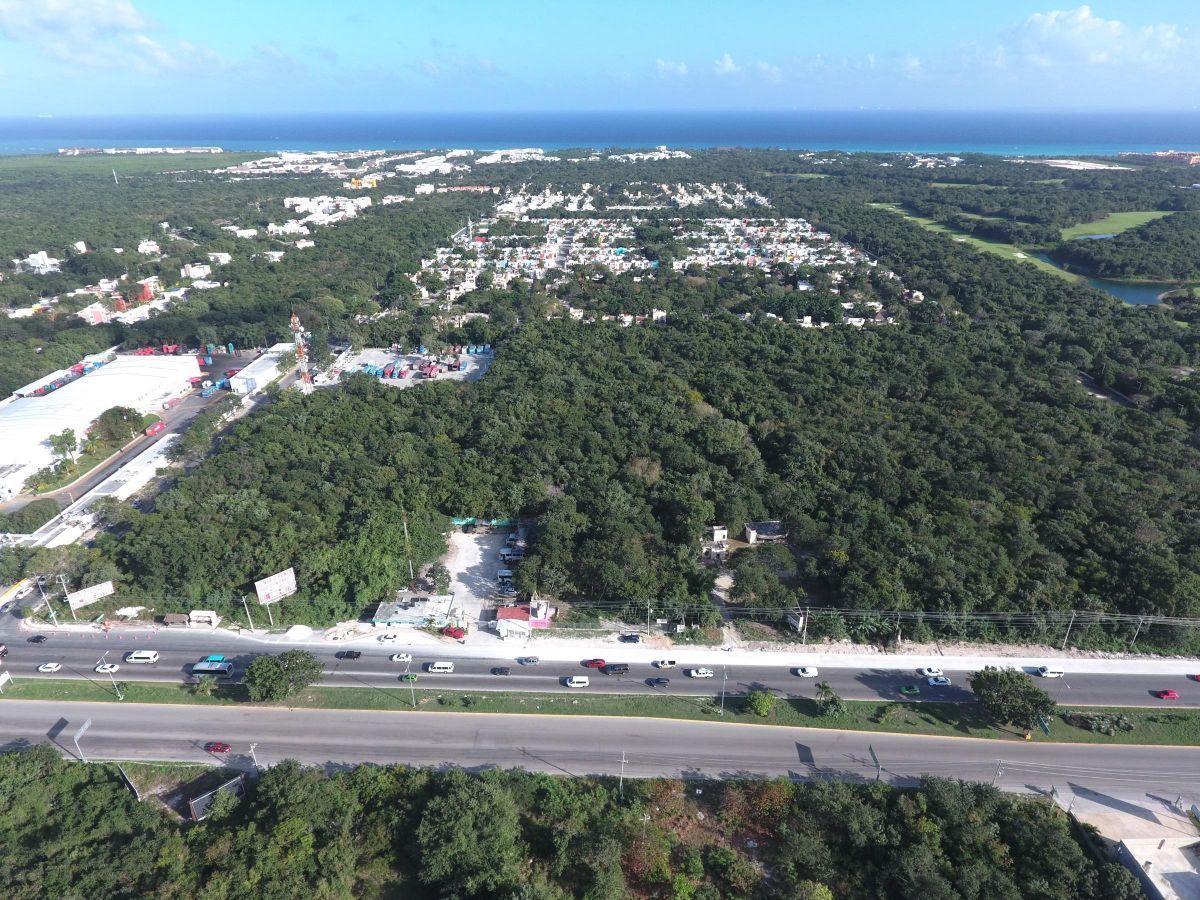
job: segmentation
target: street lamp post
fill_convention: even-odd
[[[257,744],[255,743],[250,743],[249,747],[249,751],[255,768],[256,774],[259,770],[259,767],[256,756],[255,752]]]
[[[720,715],[723,715],[727,681],[727,666],[723,666],[723,675],[722,688],[720,702]]]

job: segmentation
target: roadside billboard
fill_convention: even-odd
[[[288,569],[258,581],[255,585],[259,604],[264,605],[274,603],[297,592],[294,568],[290,567]]]
[[[111,580],[66,595],[67,603],[71,610],[76,610],[95,602],[114,593],[115,589]]]

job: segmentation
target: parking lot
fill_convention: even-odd
[[[451,574],[451,590],[454,595],[456,609],[462,609],[465,620],[474,623],[480,622],[482,610],[493,608],[497,592],[496,571],[505,565],[499,561],[498,554],[505,546],[507,532],[485,533],[466,533],[455,531],[449,535],[449,550],[443,562]]]

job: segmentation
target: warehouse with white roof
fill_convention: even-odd
[[[0,402],[0,501],[20,493],[28,477],[53,463],[54,457],[48,442],[51,436],[71,428],[80,440],[101,413],[115,406],[131,407],[145,414],[161,410],[164,400],[186,393],[190,388],[189,379],[201,374],[196,356],[123,356],[42,396],[13,397]]]

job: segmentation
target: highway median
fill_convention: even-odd
[[[636,717],[848,730],[855,731],[1037,742],[1185,746],[1200,745],[1200,713],[1195,710],[1118,707],[1060,707],[1044,729],[1023,730],[990,722],[979,704],[843,700],[841,715],[822,714],[815,699],[777,697],[763,716],[753,711],[745,695],[700,697],[695,696],[492,692],[398,687],[308,687],[279,703],[250,703],[243,685],[220,685],[209,695],[198,694],[188,685],[141,682],[120,682],[121,701],[111,685],[73,680],[38,679],[9,684],[0,700],[182,704],[287,709],[363,710],[400,713],[414,710],[486,714],[522,714]]]

